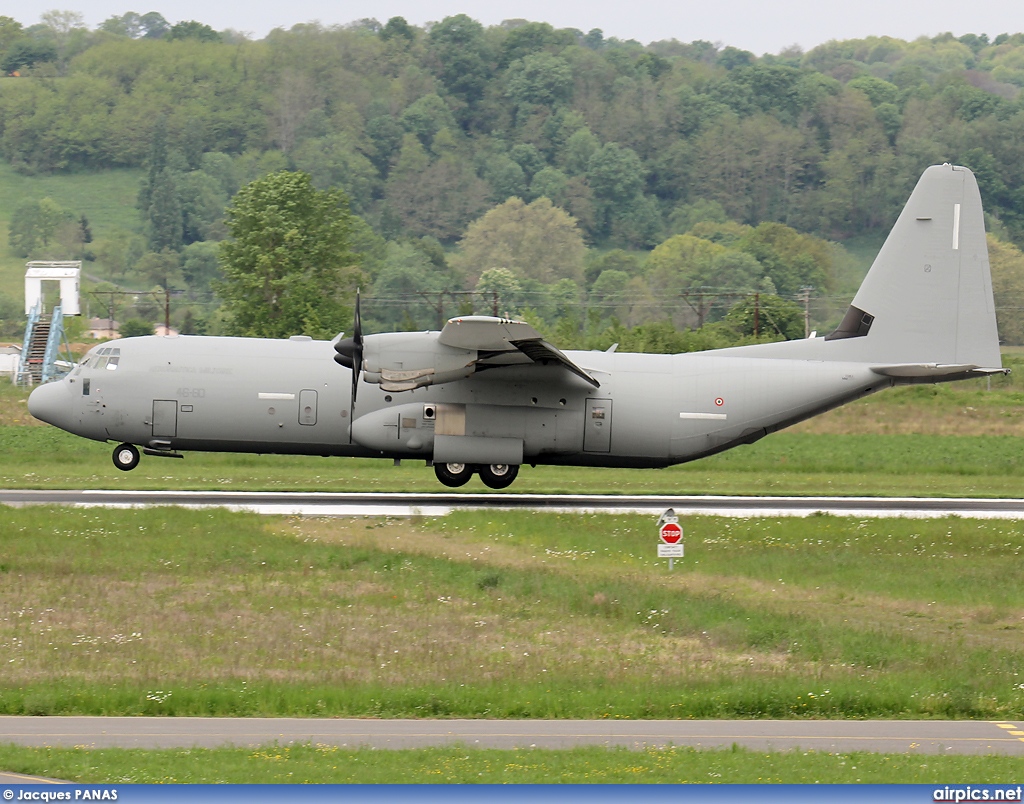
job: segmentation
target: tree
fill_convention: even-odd
[[[635,150],[613,143],[608,143],[593,154],[588,161],[587,179],[598,203],[598,229],[605,233],[616,215],[627,210],[644,209],[647,205],[640,200],[644,184],[645,172],[642,162]]]
[[[184,220],[182,206],[175,177],[170,168],[165,168],[157,174],[151,187],[150,202],[144,213],[147,241],[151,250],[178,249],[182,246],[184,235]]]
[[[454,117],[444,100],[435,94],[431,93],[423,96],[406,108],[401,115],[401,123],[405,130],[416,135],[424,146],[430,148],[434,138],[442,128],[456,128]]]
[[[139,21],[144,31],[143,37],[151,39],[160,39],[165,37],[170,29],[170,25],[164,17],[157,12],[148,12],[140,16]]]
[[[546,167],[535,173],[531,182],[529,194],[532,199],[547,197],[554,205],[565,208],[568,200],[567,192],[569,179],[563,172],[556,168]]]
[[[218,243],[203,241],[199,241],[186,246],[182,252],[182,259],[181,272],[187,286],[192,293],[204,293],[209,291],[213,282],[222,278],[217,258],[218,250]]]
[[[520,198],[512,198],[471,223],[459,244],[460,252],[451,260],[470,277],[477,277],[489,269],[502,268],[521,278],[527,278],[546,283],[562,278],[581,279],[585,249],[583,239],[575,220],[566,212],[556,207],[545,197],[526,205]]]
[[[201,170],[196,170],[178,176],[176,184],[177,196],[181,209],[183,242],[187,245],[198,241],[223,239],[225,235],[223,227],[223,214],[229,197],[216,177],[210,175]]]
[[[151,335],[155,332],[152,324],[144,320],[137,318],[132,318],[121,323],[119,327],[119,332],[122,337],[138,337]]]
[[[429,47],[436,60],[436,73],[451,94],[471,107],[483,97],[492,69],[492,53],[482,25],[463,13],[445,19],[431,27],[427,38]]]
[[[296,148],[293,158],[296,167],[310,174],[317,188],[341,187],[347,194],[354,212],[362,214],[369,208],[380,184],[376,169],[369,159],[361,154],[343,133],[325,137],[308,139]]]
[[[1013,244],[1004,242],[989,234],[988,244],[993,292],[997,301],[996,312],[1000,340],[1005,344],[1019,345],[1024,344],[1024,316],[1019,312],[1024,298],[1024,253]]]
[[[74,215],[51,199],[47,197],[37,201],[32,201],[21,204],[13,211],[9,227],[9,242],[11,247],[19,257],[28,257],[51,244],[56,238],[61,227],[74,220]]]
[[[145,277],[148,282],[165,290],[181,284],[180,257],[175,251],[165,250],[161,252],[150,252],[144,255],[135,266],[135,270],[140,274]]]
[[[444,273],[438,271],[428,256],[411,244],[392,243],[387,244],[383,265],[376,278],[372,290],[375,321],[386,329],[420,329],[436,327],[444,323],[439,320],[433,303],[438,300],[440,293],[449,288],[449,277]]]
[[[746,235],[738,244],[739,248],[756,258],[779,292],[785,294],[797,294],[802,287],[810,285],[823,290],[831,289],[835,283],[833,247],[825,241],[810,235],[800,234],[790,227],[777,223],[762,223]]]
[[[486,208],[487,186],[464,161],[453,155],[442,157],[431,165],[429,156],[416,136],[410,133],[405,135],[401,152],[385,186],[385,197],[390,209],[397,215],[408,234],[419,236],[430,236],[442,241],[453,241],[466,226]]]
[[[15,40],[7,50],[0,62],[0,71],[6,74],[29,68],[38,63],[54,61],[57,57],[57,49],[55,44],[49,41],[26,37]]]
[[[480,303],[488,313],[494,313],[496,306],[498,315],[508,315],[517,314],[521,305],[521,284],[514,274],[506,268],[496,267],[482,271],[475,288]]]
[[[780,336],[788,340],[804,338],[804,323],[803,310],[795,303],[772,294],[761,293],[746,298],[734,306],[726,316],[725,322],[736,328],[741,334],[774,337]]]
[[[483,177],[491,187],[491,197],[494,202],[500,203],[513,196],[522,197],[526,195],[527,181],[526,176],[521,166],[505,154],[497,154],[489,159],[483,166]]]
[[[171,40],[192,39],[205,42],[221,42],[221,36],[211,26],[192,20],[175,23],[170,29],[167,38]]]
[[[145,29],[139,14],[135,12],[128,12],[120,16],[113,16],[106,19],[98,26],[98,30],[120,36],[126,36],[133,39],[141,37],[145,34]]]
[[[414,41],[416,33],[415,29],[408,23],[404,17],[398,16],[389,19],[381,29],[378,35],[384,42],[395,38],[404,39],[408,42]]]
[[[13,43],[24,36],[23,27],[21,23],[9,16],[0,15],[0,52],[4,51]]]
[[[522,107],[537,105],[551,106],[568,101],[572,95],[573,85],[572,71],[565,59],[542,52],[519,58],[511,64],[508,71],[507,86],[507,95],[513,102]]]
[[[128,271],[132,270],[139,260],[145,253],[145,242],[141,236],[128,233],[123,230],[116,230],[111,234],[100,238],[96,243],[94,248],[98,265],[102,266],[108,275],[117,279],[123,278]]]
[[[348,304],[360,274],[349,249],[350,214],[345,196],[340,190],[316,191],[308,173],[279,171],[246,185],[237,193],[227,211],[227,226],[232,239],[221,244],[219,255],[225,279],[219,286],[231,334],[248,336],[282,338],[297,334],[329,338],[346,327],[350,318]]]
[[[676,298],[688,289],[715,285],[713,267],[715,258],[727,251],[725,247],[690,235],[675,235],[655,248],[648,257],[646,267],[651,284],[657,295],[666,298]]]

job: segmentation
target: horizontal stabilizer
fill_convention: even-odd
[[[872,371],[880,375],[908,382],[940,382],[989,376],[997,374],[1008,374],[1010,370],[999,367],[990,367],[986,368],[968,364],[945,364],[924,363],[920,364],[901,364],[872,367]]]

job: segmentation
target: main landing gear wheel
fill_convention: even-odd
[[[433,467],[437,478],[443,485],[454,488],[463,486],[471,479],[473,472],[473,467],[467,464],[457,463],[436,463]]]
[[[140,454],[137,448],[133,445],[126,443],[122,443],[114,449],[112,457],[114,465],[119,469],[123,471],[129,471],[135,468],[138,464],[140,460]]]
[[[481,465],[478,470],[481,481],[487,486],[492,489],[504,489],[511,485],[518,475],[519,467],[516,465]]]

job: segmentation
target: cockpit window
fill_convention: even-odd
[[[118,368],[120,356],[120,347],[105,347],[97,349],[84,359],[79,366],[79,371],[84,368],[104,369],[112,371]]]

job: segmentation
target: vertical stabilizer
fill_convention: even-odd
[[[839,327],[826,337],[828,358],[892,364],[931,363],[997,367],[1001,365],[981,199],[974,175],[969,169],[947,164],[926,169],[871,268]]]

